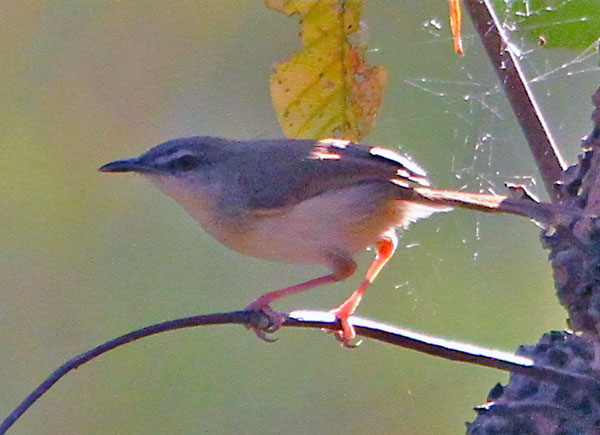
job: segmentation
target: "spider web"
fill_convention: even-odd
[[[410,69],[405,66],[413,61],[402,58],[399,64],[407,71],[402,74],[400,88],[389,93],[416,94],[430,106],[414,117],[431,117],[437,121],[429,124],[420,133],[432,131],[431,138],[424,138],[416,158],[430,171],[435,186],[478,192],[506,194],[505,182],[522,184],[541,199],[547,198],[525,139],[498,79],[467,16],[464,20],[463,35],[466,57],[460,58],[454,54],[449,59],[452,43],[446,15],[426,18],[408,32],[410,39],[401,50],[419,53],[413,57],[429,60]],[[598,40],[581,49],[552,48],[544,45],[543,34],[538,41],[529,35],[536,29],[528,23],[528,17],[540,11],[527,7],[525,13],[516,13],[507,7],[503,21],[511,46],[520,59],[522,68],[561,153],[569,165],[574,163],[580,150],[580,139],[591,130],[590,116],[592,109],[590,97],[598,85]],[[438,244],[444,233],[450,233],[453,241],[467,245],[474,263],[484,256],[492,264],[496,259],[495,243],[488,243],[489,236],[503,237],[483,214],[473,213],[467,216],[473,224],[464,226],[455,219],[435,219],[439,236],[429,239],[425,233],[432,230],[430,225],[425,231],[417,224],[403,236],[403,249],[396,254],[402,257],[403,271],[412,268],[428,271],[429,276],[420,283],[418,273],[413,276],[407,274],[395,285],[402,303],[406,303],[414,310],[433,310],[419,303],[428,298],[424,292],[435,282],[442,284],[447,281],[448,264],[456,259],[441,251]],[[370,53],[375,58],[381,53],[382,59],[398,48],[383,44]],[[385,141],[392,144],[397,136],[403,137],[403,132],[394,131]],[[436,123],[452,125],[451,132],[444,132],[445,127],[438,127]],[[552,5],[556,9],[568,4],[567,0]],[[435,161],[444,161],[446,166],[433,168]],[[451,143],[450,147],[438,150],[440,143]],[[401,150],[414,154],[414,145]],[[472,292],[478,293],[481,287],[473,283]],[[413,260],[413,251],[422,253],[419,259]],[[420,108],[408,107],[407,114]],[[405,24],[404,16],[397,20]],[[554,21],[558,26],[566,21]],[[433,156],[427,162],[427,152]]]
[[[460,79],[448,79],[437,73],[405,78],[404,83],[436,99],[447,115],[455,118],[457,139],[462,143],[463,151],[456,152],[452,158],[452,173],[462,183],[458,188],[493,193],[504,193],[504,182],[522,183],[536,194],[543,195],[543,187],[536,182],[537,171],[521,172],[529,166],[523,163],[531,159],[523,135],[514,122],[514,115],[498,80],[495,75],[481,69],[479,62],[469,61],[469,56],[483,57],[479,39],[475,33],[468,33],[464,37],[467,50],[466,61],[459,68]],[[529,7],[529,2],[525,2],[526,6],[525,13],[510,13],[511,20],[505,20],[504,25],[514,51],[518,56],[530,86],[562,154],[571,164],[578,151],[579,139],[590,130],[589,118],[591,113],[590,96],[598,85],[598,39],[582,50],[545,48],[542,33],[538,41],[532,41],[524,36],[526,32],[530,33],[536,26],[528,26],[527,18],[540,12]],[[414,45],[449,44],[449,26],[436,17],[423,22],[421,40]],[[501,153],[511,153],[511,160],[507,166],[506,159],[496,158]],[[557,10],[571,1],[566,0],[555,5],[550,9]],[[551,23],[559,26],[568,22],[564,20]],[[509,3],[507,13],[512,12]],[[523,17],[515,21],[513,17]]]

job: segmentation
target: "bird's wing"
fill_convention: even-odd
[[[267,140],[239,143],[239,165],[233,165],[236,169],[234,181],[223,187],[232,190],[223,197],[239,199],[230,202],[230,206],[259,213],[277,213],[305,200],[326,192],[368,182],[391,182],[405,188],[429,185],[425,171],[408,157],[385,148],[353,143],[336,139],[312,140]],[[248,153],[244,153],[244,147],[248,147]],[[257,148],[261,149],[262,153],[256,153]],[[246,170],[242,164],[253,170]]]

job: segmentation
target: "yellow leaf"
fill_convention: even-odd
[[[364,60],[364,47],[352,46],[347,37],[358,31],[362,0],[266,0],[267,6],[290,15],[297,13],[301,15],[303,48],[288,61],[275,65],[275,70],[270,79],[271,97],[281,128],[289,138],[320,138],[334,136],[356,141],[362,138],[371,128],[381,103],[387,72],[381,67],[368,66]]]

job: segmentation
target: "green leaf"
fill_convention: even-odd
[[[515,22],[527,38],[533,41],[538,41],[546,47],[560,47],[578,49],[587,48],[600,38],[600,2],[596,0],[523,0],[506,2],[502,0],[495,0],[494,4],[504,19]]]

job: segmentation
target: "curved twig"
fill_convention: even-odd
[[[358,335],[362,336],[451,360],[465,362],[526,375],[539,380],[551,382],[570,388],[578,388],[584,385],[597,385],[600,389],[600,383],[593,378],[548,367],[535,366],[531,359],[511,354],[446,340],[421,334],[361,318],[351,317],[350,322],[355,328]],[[4,434],[29,408],[57,382],[69,372],[100,355],[130,342],[163,332],[196,326],[226,324],[248,324],[258,327],[268,326],[268,317],[261,311],[244,310],[233,312],[194,316],[163,322],[139,329],[108,341],[69,360],[59,367],[31,392],[0,424],[0,434]],[[292,327],[305,327],[334,330],[340,327],[339,323],[331,313],[314,311],[296,311],[289,314],[283,326]]]

